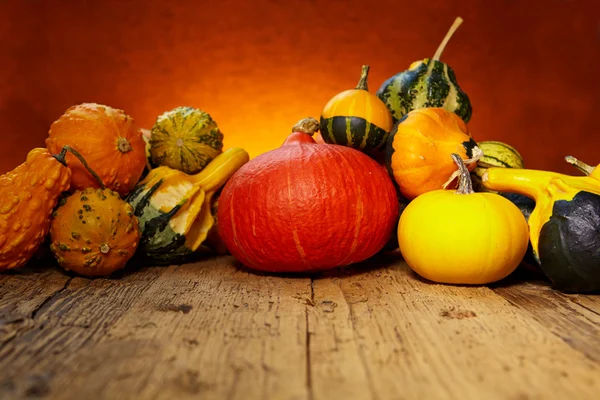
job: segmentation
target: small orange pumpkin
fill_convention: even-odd
[[[456,165],[452,160],[452,153],[459,154],[471,172],[476,166],[476,161],[482,156],[482,152],[469,133],[466,123],[456,114],[442,108],[421,108],[412,111],[405,115],[394,128],[390,134],[386,150],[386,164],[398,187],[400,192],[407,200],[411,200],[426,192],[444,188],[457,177]]]
[[[89,188],[82,191],[77,191],[67,198],[63,199],[53,214],[53,219],[50,229],[51,249],[61,267],[85,276],[104,276],[123,268],[135,253],[141,237],[138,220],[135,216],[131,205],[119,197],[118,193],[108,189]]]
[[[127,195],[139,180],[146,165],[145,145],[141,129],[137,127],[132,118],[122,111],[111,107],[93,103],[84,103],[69,108],[62,116],[51,125],[49,136],[46,140],[46,146],[50,152],[57,153],[67,144],[79,152],[108,188],[117,192],[122,196]],[[67,162],[72,171],[71,190],[82,190],[89,187],[98,188],[99,184],[78,159],[68,153]]]

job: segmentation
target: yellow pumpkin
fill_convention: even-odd
[[[477,193],[473,191],[469,171],[458,154],[451,154],[454,161],[459,167],[459,186],[457,190],[440,189],[424,193],[409,203],[400,218],[398,229],[398,238],[400,251],[409,267],[422,277],[434,282],[452,284],[487,284],[503,279],[516,269],[525,255],[529,242],[528,226],[525,218],[517,206],[503,196],[493,193]]]

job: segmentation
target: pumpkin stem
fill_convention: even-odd
[[[432,61],[438,61],[440,58],[447,44],[455,32],[461,24],[462,24],[463,20],[461,17],[457,17],[444,38],[437,49],[432,59]]]
[[[117,140],[117,147],[120,152],[124,153],[128,152],[132,150],[132,148],[129,142],[126,138],[120,137]]]
[[[106,254],[110,251],[110,247],[107,243],[103,243],[100,247],[100,251],[102,254]]]
[[[102,190],[104,190],[105,186],[101,179],[97,174],[88,164],[81,154],[73,148],[67,145],[65,145],[59,154],[54,156],[59,162],[65,166],[67,166],[66,159],[66,155],[67,151],[73,154],[82,164],[91,175],[95,178],[99,185]]]
[[[469,171],[462,159],[458,154],[454,153],[450,155],[454,161],[457,165],[459,169],[458,180],[458,187],[456,191],[457,194],[469,194],[474,193],[472,182]]]
[[[477,146],[475,146],[472,150],[472,157],[466,160],[461,159],[461,163],[468,165],[479,161],[479,160],[484,154],[482,150]],[[455,178],[460,176],[462,172],[461,173],[460,167],[458,170],[454,171],[452,175],[450,177],[442,186],[443,189],[446,189]]]
[[[581,172],[588,176],[591,175],[595,168],[583,162],[572,156],[566,156],[565,159],[568,163],[572,165],[576,168]]]
[[[356,87],[356,89],[369,91],[368,90],[368,82],[367,84],[369,69],[370,69],[369,65],[363,65],[362,67],[360,79]]]
[[[308,117],[301,120],[294,125],[291,132],[302,132],[307,134],[311,136],[318,131],[319,131],[320,127],[319,121],[312,117]]]

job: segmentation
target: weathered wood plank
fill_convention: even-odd
[[[514,306],[488,288],[437,285],[421,280],[399,260],[392,265],[385,265],[385,259],[380,268],[361,270],[361,266],[350,269],[351,275],[315,281],[315,327],[311,326],[311,372],[315,400],[331,398],[337,387],[346,399],[508,399],[595,398],[600,390],[600,366],[572,348],[524,311]],[[324,299],[336,305],[332,312],[326,312],[317,305]],[[318,354],[324,350],[343,352],[334,356]],[[343,345],[335,347],[332,336],[342,340]],[[345,392],[344,385],[349,385],[352,389]],[[348,365],[337,365],[343,359]],[[328,385],[331,378],[336,384]]]
[[[532,319],[543,325],[570,346],[580,351],[592,360],[600,363],[600,295],[566,295],[552,289],[547,285],[538,285],[522,282],[493,289],[498,294],[520,309]]]
[[[33,319],[41,307],[60,293],[70,281],[70,277],[53,268],[28,268],[0,275],[0,347],[18,336],[19,332],[33,328]]]
[[[63,370],[58,371],[52,382],[53,399],[87,398],[94,399],[183,399],[192,398],[215,399],[310,399],[307,387],[306,328],[306,298],[310,298],[310,280],[305,278],[282,278],[256,275],[237,268],[232,257],[222,257],[169,269],[141,296],[130,307],[126,314],[106,332],[100,342],[72,352]]]
[[[0,368],[3,372],[0,382],[0,398],[8,398],[15,399],[41,395],[52,397],[55,391],[51,390],[53,377],[66,366],[68,359],[79,350],[103,338],[108,328],[129,308],[132,301],[144,291],[164,270],[160,268],[148,268],[124,276],[119,279],[87,279],[79,277],[71,277],[57,268],[29,275],[8,275],[3,277],[2,287],[3,295],[2,300],[3,318],[8,321],[15,320],[23,321],[19,329],[14,331],[9,340],[0,343]]]

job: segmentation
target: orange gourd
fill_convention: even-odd
[[[50,216],[61,194],[68,189],[72,171],[65,166],[64,152],[57,156],[53,156],[45,148],[35,148],[29,152],[25,162],[13,170],[0,177],[0,271],[21,267],[33,256],[45,238],[50,227]]]
[[[117,192],[122,196],[127,195],[139,180],[146,166],[145,145],[141,129],[137,127],[132,118],[122,111],[111,107],[93,103],[85,103],[71,107],[57,120],[52,124],[46,142],[46,146],[50,152],[58,152],[63,146],[68,145],[79,151],[108,188]],[[82,190],[89,187],[98,188],[99,184],[96,180],[75,157],[69,154],[66,159],[72,172],[71,185],[71,190]]]
[[[405,115],[394,128],[390,134],[386,151],[386,162],[388,170],[396,182],[400,192],[407,200],[411,200],[426,192],[444,188],[454,181],[458,174],[451,156],[454,152],[460,156],[471,171],[476,167],[476,162],[482,155],[482,151],[469,133],[466,123],[456,114],[442,108],[421,108],[412,111]]]
[[[119,197],[118,193],[109,189],[89,188],[82,191],[77,191],[63,201],[53,214],[53,219],[50,230],[50,247],[60,266],[67,270],[90,277],[110,275],[114,271],[124,268],[136,251],[141,235],[137,219],[134,215],[132,206]]]

